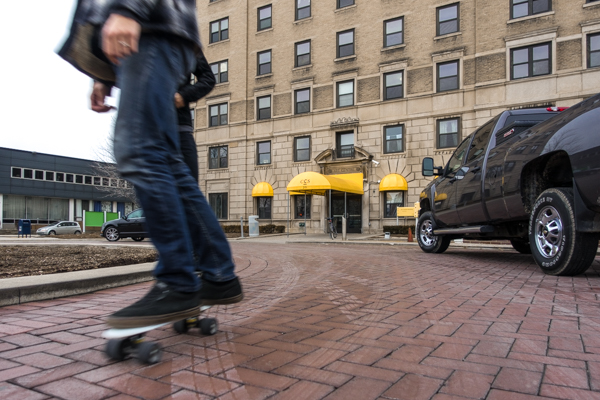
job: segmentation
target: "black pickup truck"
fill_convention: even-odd
[[[451,241],[458,238],[495,239],[508,239],[517,251],[531,254],[544,272],[551,275],[575,275],[585,272],[595,259],[600,235],[600,95],[596,95],[563,111],[554,108],[505,111],[486,123],[462,141],[444,167],[436,167],[432,158],[424,158],[422,168],[423,176],[438,176],[420,194],[420,210],[417,225],[417,240],[422,250],[431,253],[442,253],[447,249]]]

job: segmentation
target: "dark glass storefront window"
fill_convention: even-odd
[[[310,219],[311,217],[311,196],[297,195],[299,196],[295,196],[295,218],[298,219],[305,219],[303,218]],[[306,200],[306,208],[305,205],[305,198]],[[306,211],[306,216],[304,215]]]

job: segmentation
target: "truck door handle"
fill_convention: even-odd
[[[472,173],[476,173],[480,171],[481,169],[481,167],[477,166],[478,167],[474,167],[471,171]]]

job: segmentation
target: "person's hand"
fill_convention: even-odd
[[[138,52],[138,45],[141,32],[141,25],[134,20],[118,14],[111,14],[104,26],[102,30],[102,49],[109,60],[113,63],[119,65],[119,59],[125,58],[133,53]]]
[[[94,82],[90,98],[91,102],[91,109],[96,112],[103,113],[109,111],[112,107],[105,104],[105,99],[110,93],[110,88],[106,85],[102,83],[98,82]]]
[[[174,99],[176,108],[181,108],[185,107],[185,102],[183,98],[179,93],[175,93]]]

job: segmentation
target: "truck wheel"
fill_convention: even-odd
[[[511,239],[510,242],[513,248],[517,251],[522,254],[531,254],[531,249],[530,244],[527,240],[523,239]]]
[[[431,212],[425,212],[418,218],[418,223],[417,240],[420,247],[425,253],[443,253],[449,246],[450,242],[450,238],[443,236],[437,236],[433,235],[433,229],[436,227]]]
[[[118,241],[120,237],[118,229],[113,226],[110,226],[105,229],[105,234],[104,232],[105,238],[109,241]]]
[[[561,188],[547,189],[538,197],[530,218],[529,229],[529,237],[533,257],[544,273],[557,276],[572,276],[580,274],[586,271],[594,260],[598,247],[598,234],[577,232],[574,211],[572,189]]]

